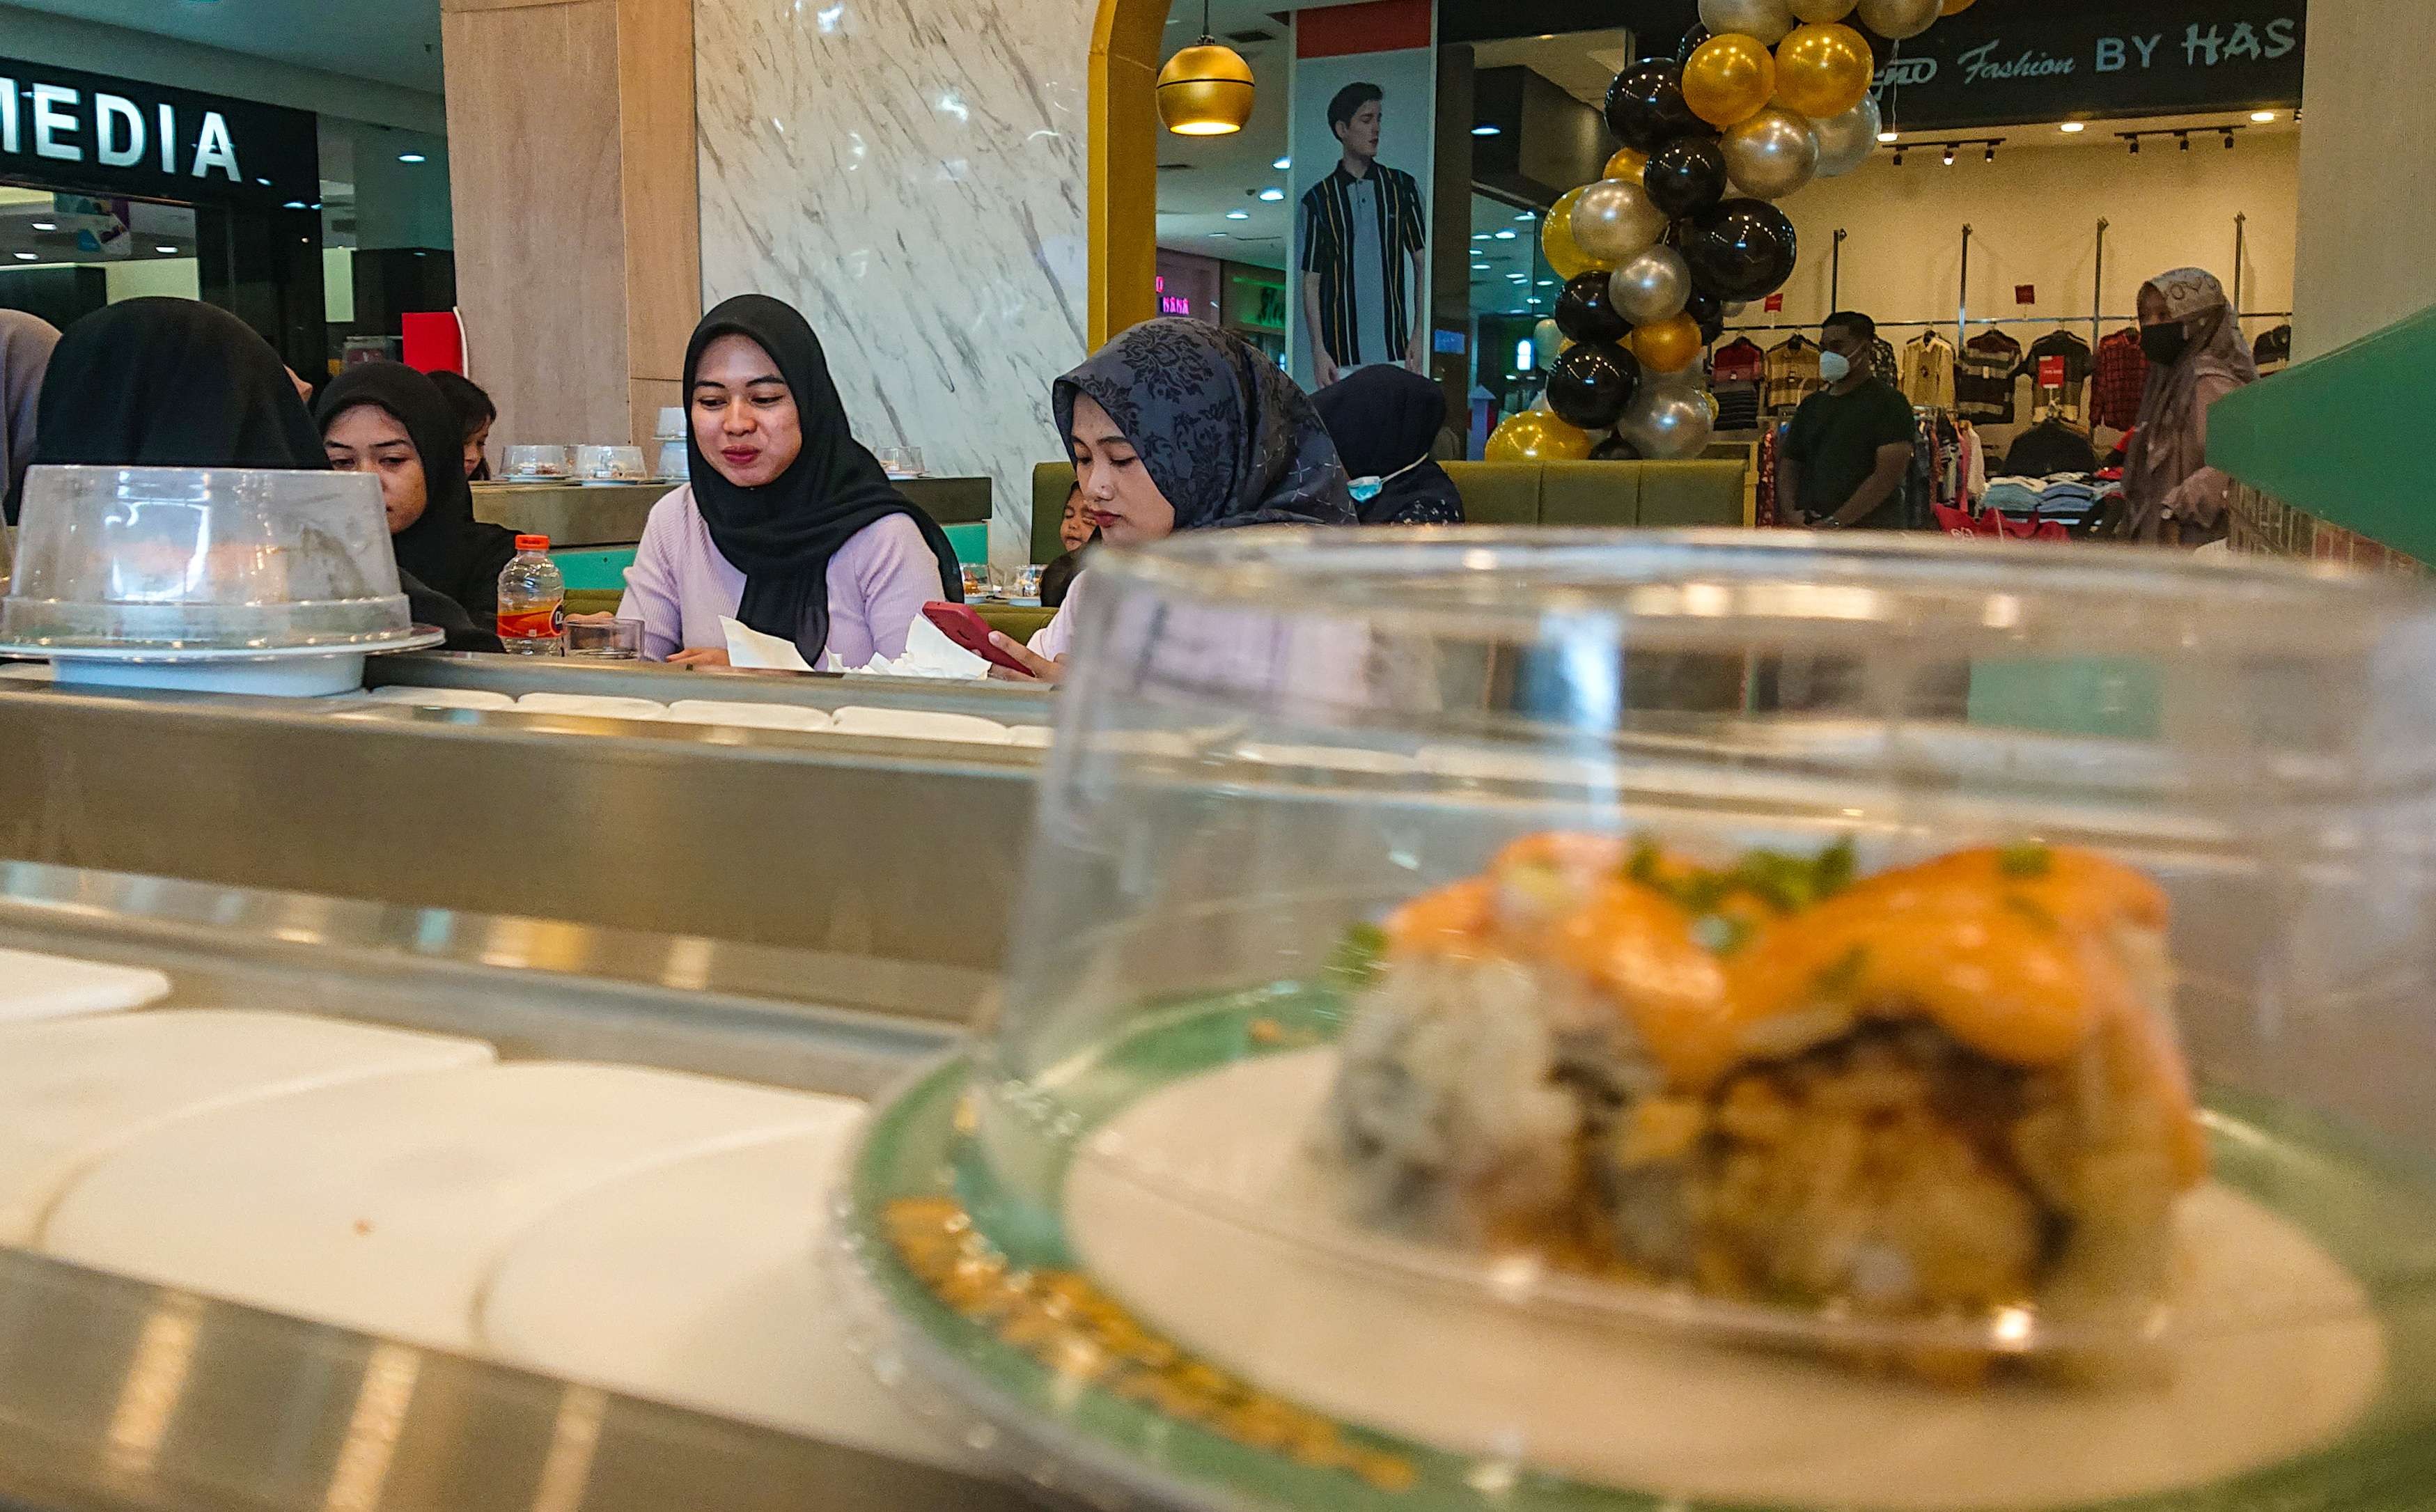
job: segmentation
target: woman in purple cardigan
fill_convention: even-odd
[[[722,616],[793,643],[814,668],[826,652],[847,669],[903,654],[909,627],[927,601],[961,601],[961,567],[941,529],[896,491],[872,455],[854,440],[819,341],[796,309],[766,295],[743,295],[725,301],[705,316],[689,340],[686,361],[691,482],[660,499],[650,514],[617,617],[643,623],[646,657],[682,665],[719,666],[728,663]]]

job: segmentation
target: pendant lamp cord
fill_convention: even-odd
[[[1201,40],[1204,44],[1214,43],[1214,37],[1211,29],[1210,0],[1204,0],[1204,28]]]

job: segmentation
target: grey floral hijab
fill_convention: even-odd
[[[1333,443],[1308,397],[1271,359],[1239,339],[1201,321],[1160,317],[1131,327],[1054,384],[1053,408],[1061,440],[1070,436],[1075,397],[1088,393],[1118,426],[1175,513],[1176,530],[1273,524],[1351,525],[1355,520],[1347,474]]]
[[[2190,345],[2174,364],[2150,364],[2135,432],[2126,453],[2125,482],[2138,534],[2153,539],[2167,494],[2205,466],[2205,398],[2257,380],[2259,374],[2223,286],[2211,272],[2186,267],[2157,276],[2143,287],[2160,296],[2169,316],[2191,332]],[[2195,320],[2214,312],[2213,322]]]

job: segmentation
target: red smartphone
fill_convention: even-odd
[[[1022,661],[992,643],[990,628],[977,611],[966,604],[933,600],[923,607],[923,616],[957,645],[981,656],[995,666],[1030,675],[1030,669]]]

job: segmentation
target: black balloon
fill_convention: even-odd
[[[1714,295],[1696,287],[1687,302],[1685,312],[1698,323],[1704,344],[1714,344],[1721,337],[1724,326],[1723,302]]]
[[[1713,34],[1705,24],[1696,22],[1684,35],[1675,60],[1679,64],[1688,63],[1692,55],[1701,44],[1710,40]]]
[[[1715,135],[1717,130],[1695,115],[1686,102],[1681,88],[1681,65],[1666,59],[1644,59],[1628,66],[1615,77],[1608,96],[1605,115],[1613,133],[1627,145],[1645,153],[1675,138],[1684,136]]]
[[[1702,137],[1683,137],[1669,141],[1648,155],[1643,183],[1649,200],[1670,217],[1691,217],[1714,207],[1724,200],[1730,183],[1726,157],[1716,142]]]
[[[1781,287],[1795,269],[1798,250],[1795,229],[1785,215],[1773,204],[1754,199],[1731,199],[1694,219],[1681,248],[1697,287],[1724,301],[1758,300]]]
[[[1554,317],[1563,334],[1578,342],[1617,342],[1630,331],[1630,323],[1612,304],[1609,272],[1592,269],[1567,282],[1556,304]]]
[[[1562,420],[1586,431],[1607,430],[1617,423],[1640,384],[1641,369],[1636,357],[1613,342],[1583,342],[1562,352],[1552,368],[1545,393],[1550,408]]]
[[[1644,461],[1640,447],[1621,434],[1610,434],[1599,442],[1590,454],[1590,461]]]

